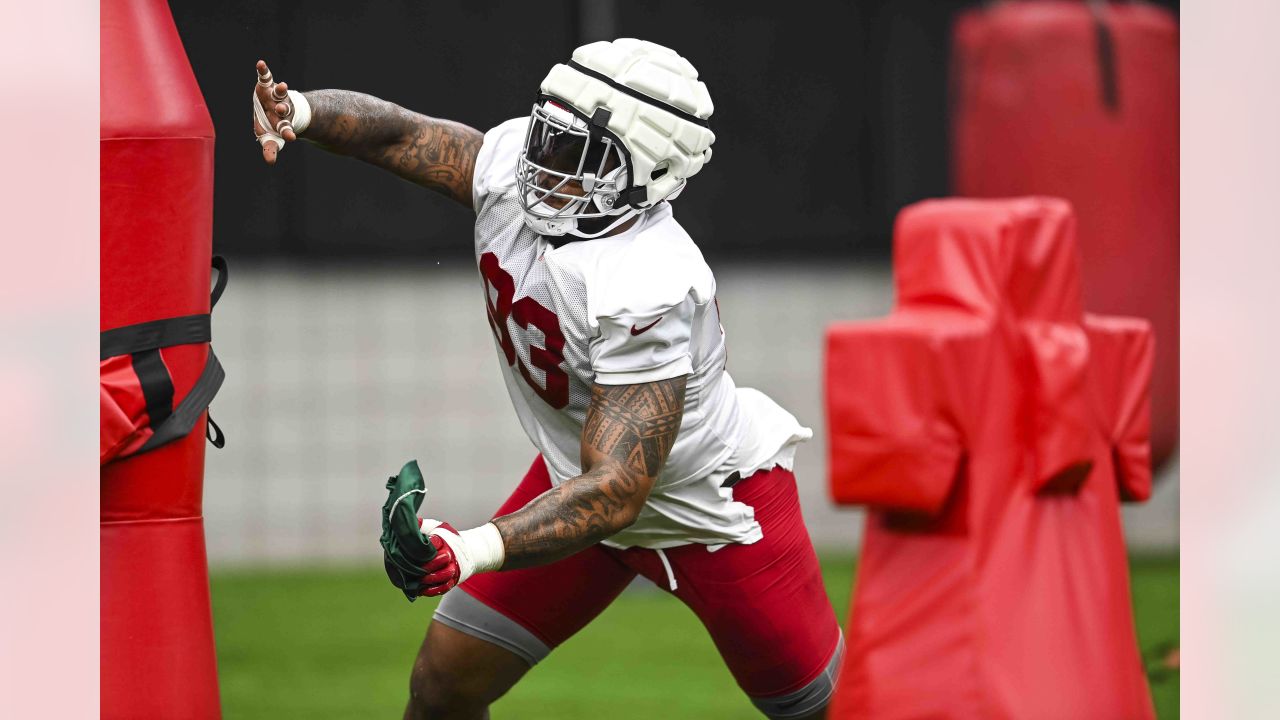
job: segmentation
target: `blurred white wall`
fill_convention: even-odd
[[[205,487],[205,520],[210,561],[215,564],[364,560],[378,562],[379,509],[385,498],[384,482],[409,458],[420,460],[430,489],[423,510],[461,527],[484,522],[519,481],[535,454],[509,406],[475,274],[469,263],[455,261],[443,266],[361,266],[356,269],[232,265],[230,286],[214,313],[214,344],[228,377],[211,410],[228,437],[224,450],[209,448]],[[830,321],[884,315],[892,304],[891,278],[885,265],[767,266],[716,267],[722,317],[729,343],[729,369],[738,385],[765,390],[815,431],[815,439],[798,454],[797,471],[806,521],[819,548],[854,548],[861,539],[861,511],[835,508],[826,500],[825,432],[821,398],[822,331]],[[1157,497],[1150,503],[1124,510],[1130,546],[1145,549],[1177,548],[1177,467],[1158,482]]]

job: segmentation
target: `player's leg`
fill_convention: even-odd
[[[405,720],[468,718],[486,718],[488,706],[504,694],[526,673],[530,666],[522,657],[501,646],[459,631],[439,622],[431,622],[413,668],[410,686],[410,699],[404,715]]]
[[[508,691],[526,671],[602,612],[635,576],[635,572],[597,545],[563,560],[545,566],[477,575],[443,596],[414,665],[406,720],[426,718],[486,718],[488,706]],[[499,516],[517,510],[552,486],[544,463],[539,457],[514,493],[497,512]]]
[[[752,545],[727,545],[712,553],[700,545],[688,545],[663,551],[678,584],[675,593],[699,616],[738,683],[761,712],[769,718],[792,720],[824,717],[843,655],[843,636],[823,584],[819,564],[802,517],[793,473],[779,467],[754,475],[734,486],[734,498],[752,507],[763,530],[763,538]],[[667,570],[655,550],[631,549],[622,553],[625,560],[661,587],[668,588]]]

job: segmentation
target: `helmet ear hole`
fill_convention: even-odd
[[[658,180],[667,174],[669,169],[669,163],[664,161],[656,166],[650,174],[650,181]]]

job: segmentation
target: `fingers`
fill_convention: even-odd
[[[456,580],[452,580],[442,585],[431,585],[424,587],[420,594],[422,596],[432,597],[442,595],[457,585]]]
[[[262,106],[257,111],[260,117],[255,118],[255,134],[258,138],[262,148],[263,158],[268,165],[274,165],[284,143],[297,141],[297,135],[288,119],[292,109],[287,100],[288,87],[286,83],[275,83],[271,72],[266,62],[260,59],[255,66],[257,74],[256,102]],[[270,124],[274,120],[275,126],[269,129],[261,126]],[[275,136],[270,138],[268,130],[273,131]]]
[[[450,551],[446,549],[438,553],[436,557],[424,566],[425,574],[422,578],[423,588],[420,594],[427,596],[436,596],[441,595],[457,585],[460,575],[460,568],[454,560]]]
[[[291,109],[288,104],[282,101],[287,99],[288,88],[287,83],[281,82],[272,86],[270,94],[272,99],[276,101],[275,107],[276,114],[282,118],[276,123],[275,131],[287,141],[296,141],[297,137],[290,122],[287,118]]]
[[[435,596],[443,594],[456,585],[460,575],[460,569],[453,555],[452,549],[437,536],[430,536],[430,543],[438,550],[434,558],[423,566],[424,574],[422,580],[424,587],[420,594],[428,596]]]
[[[452,565],[456,567],[456,563],[451,550],[446,549],[437,552],[435,556],[423,566],[425,572],[430,573]]]
[[[274,165],[277,159],[279,148],[274,140],[268,139],[262,143],[262,147],[263,157],[268,165]]]
[[[259,60],[256,65],[256,69],[258,74],[258,84],[265,86],[269,85],[272,81],[272,74],[264,60]]]
[[[296,134],[292,128],[290,121],[282,119],[277,122],[275,127],[276,133],[282,136],[287,141],[296,141],[297,137]]]
[[[456,580],[459,574],[457,566],[454,565],[423,576],[422,581],[425,585],[430,586],[445,584],[452,580]]]
[[[290,112],[291,107],[283,101],[287,100],[288,86],[286,82],[275,83],[271,72],[264,61],[258,60],[256,67],[258,78],[258,95],[263,104],[265,109],[271,109],[277,114],[284,116]]]
[[[275,165],[279,152],[285,141],[295,141],[297,137],[292,128],[286,121],[277,122],[274,134],[264,128],[258,117],[254,118],[254,134],[261,146],[264,160],[270,165]],[[283,125],[284,132],[280,132]]]
[[[441,558],[438,556],[431,561],[423,565],[423,572],[427,575],[443,571],[459,572],[458,564],[453,561],[452,557]]]

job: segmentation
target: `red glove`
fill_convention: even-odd
[[[501,534],[493,523],[487,523],[480,527],[460,532],[456,531],[451,525],[430,519],[419,519],[419,528],[428,534],[430,542],[436,550],[436,556],[422,567],[425,573],[422,579],[424,587],[419,595],[440,596],[476,573],[500,570],[505,558],[505,548]]]
[[[425,596],[439,596],[456,586],[461,579],[461,570],[453,550],[442,535],[430,534],[429,541],[437,551],[433,559],[423,566],[424,574],[422,581],[425,585],[418,595]],[[449,523],[439,523],[438,528],[443,528],[457,536],[457,532]],[[419,517],[419,528],[423,527],[423,520]],[[432,532],[437,528],[430,528],[428,532]]]

